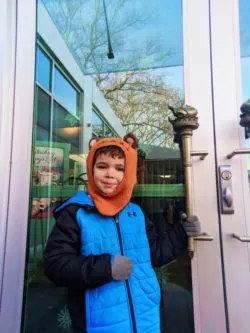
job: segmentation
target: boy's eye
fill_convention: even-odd
[[[120,167],[116,169],[119,171],[124,172],[126,170],[124,168]]]
[[[105,169],[107,167],[103,165],[98,165],[97,168],[101,169]]]

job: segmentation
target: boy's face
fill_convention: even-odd
[[[103,153],[98,156],[95,162],[93,169],[93,176],[95,184],[98,188],[100,190],[104,193],[108,194],[113,192],[121,182],[124,176],[125,166],[125,158],[113,157],[109,154],[105,154]]]

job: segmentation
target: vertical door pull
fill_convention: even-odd
[[[192,177],[192,160],[191,156],[192,138],[193,131],[199,127],[198,118],[197,116],[198,112],[195,108],[184,104],[181,108],[177,109],[170,107],[169,108],[174,113],[175,119],[169,119],[173,127],[175,133],[174,142],[179,144],[182,157],[183,166],[184,172],[185,185],[186,199],[186,210],[187,216],[193,215],[193,200]],[[194,250],[194,237],[188,237],[188,246],[187,250],[190,258],[193,258]]]

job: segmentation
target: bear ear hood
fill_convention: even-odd
[[[133,189],[137,182],[137,154],[138,140],[132,133],[128,133],[123,139],[117,138],[107,138],[101,139],[96,137],[91,139],[89,144],[90,150],[87,159],[88,191],[98,211],[105,216],[114,216],[120,212],[129,202],[132,195]],[[93,174],[93,163],[95,154],[98,149],[108,146],[117,146],[122,150],[125,156],[125,168],[123,180],[113,192],[108,194],[101,192],[94,183]]]

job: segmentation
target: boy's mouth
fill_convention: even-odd
[[[103,183],[104,187],[110,188],[114,186],[116,185],[112,183],[111,183]]]

